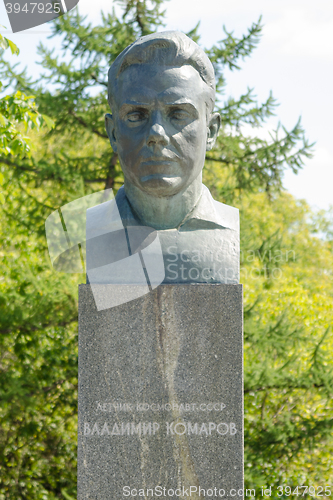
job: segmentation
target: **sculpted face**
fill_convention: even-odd
[[[119,155],[126,183],[131,183],[143,191],[161,197],[174,195],[185,189],[200,175],[204,164],[206,150],[213,146],[219,129],[220,119],[219,114],[209,115],[206,104],[207,90],[206,86],[195,69],[188,65],[174,68],[145,64],[128,67],[120,76],[118,80],[117,90],[114,96],[113,115],[106,115],[106,126],[112,147]]]

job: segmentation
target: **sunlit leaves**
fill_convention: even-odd
[[[0,500],[48,500],[76,498],[77,284],[75,279],[53,273],[47,253],[43,223],[51,211],[66,203],[107,186],[117,190],[122,183],[122,174],[117,156],[112,153],[104,126],[104,114],[109,111],[107,100],[107,74],[109,66],[123,49],[141,35],[156,31],[163,23],[162,0],[124,0],[122,17],[118,18],[114,11],[103,13],[100,25],[92,26],[75,10],[57,19],[52,24],[53,35],[59,43],[61,56],[41,45],[39,49],[44,74],[38,82],[31,82],[25,73],[1,58],[0,75],[4,88],[16,88],[14,92],[0,101],[0,147],[2,151],[0,166],[0,225],[2,277],[0,281],[0,372],[1,420]],[[250,56],[259,41],[262,25],[260,19],[240,39],[225,29],[224,38],[207,51],[216,69],[218,82],[217,105],[223,124],[216,148],[207,155],[203,178],[217,200],[239,207],[241,218],[241,280],[244,285],[245,317],[245,466],[247,487],[260,487],[265,484],[306,484],[332,480],[333,457],[331,396],[332,390],[332,299],[333,295],[332,218],[323,213],[313,214],[304,202],[296,201],[282,190],[283,171],[289,167],[296,173],[312,151],[299,121],[291,130],[281,127],[262,135],[262,126],[278,109],[271,93],[265,102],[258,103],[251,89],[237,99],[223,97],[224,69],[238,70],[242,59]],[[188,35],[200,43],[198,24]],[[2,47],[14,49],[1,38]],[[36,133],[44,121],[47,127]]]
[[[16,44],[7,38],[0,34],[0,50],[5,50],[9,48],[10,49],[12,54],[18,55],[20,51]],[[3,27],[1,24],[0,27]]]

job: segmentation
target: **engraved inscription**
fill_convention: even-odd
[[[85,437],[100,436],[153,436],[160,431],[161,425],[156,422],[142,422],[136,423],[132,422],[110,423],[106,422],[102,423],[96,423],[85,422],[83,433]],[[230,423],[222,422],[217,423],[211,422],[183,422],[176,421],[172,422],[165,422],[164,431],[167,435],[173,436],[176,435],[180,436],[185,435],[212,436],[222,436],[227,435],[234,436],[237,432],[235,423],[231,422]]]

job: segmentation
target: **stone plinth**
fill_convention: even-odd
[[[242,498],[243,478],[243,394],[242,285],[198,284],[194,285],[161,285],[152,292],[137,299],[109,309],[97,311],[90,285],[80,285],[79,302],[79,421],[78,454],[78,500],[119,500],[134,495],[129,490],[144,490],[145,498],[187,498],[199,499],[199,488],[206,490],[206,496],[215,498],[231,496],[229,491],[235,489],[237,499]],[[127,292],[115,285],[98,285],[102,294],[118,294]],[[208,489],[214,490],[212,495],[207,495]]]

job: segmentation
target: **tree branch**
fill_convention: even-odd
[[[91,77],[95,82],[106,87],[108,87],[108,82],[106,82],[98,80],[95,74],[92,74]]]
[[[263,386],[244,389],[244,393],[257,392],[272,390],[281,390],[285,389],[292,390],[296,390],[301,389],[308,390],[310,386],[313,387],[317,388],[321,388],[325,387],[325,384],[321,384],[313,383],[308,385],[304,384],[292,386],[292,385],[286,386],[288,385],[274,386]]]
[[[42,171],[39,170],[35,170],[37,169],[27,167],[22,165],[17,164],[17,163],[10,160],[6,158],[1,158],[0,161],[0,163],[6,164],[6,165],[14,167],[20,170],[31,172],[38,174]]]
[[[105,184],[105,189],[112,189],[114,185],[114,169],[116,165],[118,158],[118,154],[114,152],[111,158],[108,172],[107,177]]]
[[[40,325],[40,326],[23,327],[19,325],[13,328],[7,329],[0,329],[0,334],[6,334],[15,332],[16,330],[20,330],[20,332],[29,332],[36,331],[48,328],[53,326],[54,327],[64,327],[78,321],[77,317],[75,317],[68,321],[66,321],[58,323],[53,323],[53,322]]]
[[[90,130],[98,136],[104,138],[108,138],[107,134],[103,134],[93,127],[89,126],[82,118],[76,115],[74,111],[73,112],[72,110],[68,112],[82,125],[86,128]]]

